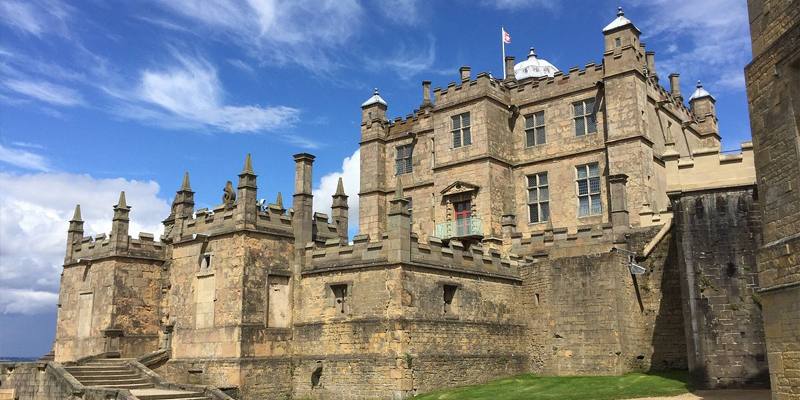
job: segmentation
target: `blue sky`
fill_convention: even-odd
[[[501,77],[500,25],[513,36],[506,53],[523,60],[529,47],[562,70],[602,60],[602,28],[614,18],[618,5],[641,30],[649,49],[656,51],[656,65],[664,86],[669,72],[681,72],[683,94],[688,98],[699,78],[716,98],[724,148],[733,149],[750,136],[742,69],[751,58],[745,1],[741,0],[559,1],[555,0],[435,1],[407,0],[360,1],[356,0],[304,1],[249,0],[121,1],[5,0],[0,3],[0,356],[36,356],[48,351],[53,336],[58,285],[67,226],[74,204],[81,203],[88,234],[107,232],[119,189],[127,191],[133,219],[132,234],[142,231],[157,233],[184,171],[189,170],[198,208],[218,205],[226,180],[235,181],[246,153],[252,153],[261,197],[272,200],[279,191],[291,199],[294,153],[305,151],[316,154],[315,189],[318,211],[326,212],[338,176],[344,176],[354,215],[357,204],[360,105],[376,86],[389,104],[390,117],[406,115],[421,103],[421,80],[443,87],[458,78],[458,66],[471,65],[474,74],[485,70]],[[14,325],[32,328],[8,331]]]

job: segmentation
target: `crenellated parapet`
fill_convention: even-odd
[[[518,254],[527,256],[544,254],[548,254],[552,257],[557,257],[567,255],[585,254],[608,251],[613,244],[614,237],[613,227],[611,223],[578,226],[576,230],[572,231],[565,227],[557,228],[548,228],[544,230],[532,232],[526,235],[519,233],[511,234],[512,251]]]
[[[156,259],[164,259],[165,255],[165,243],[155,240],[154,235],[150,233],[140,232],[137,239],[127,235],[124,249],[115,248],[114,243],[111,239],[111,236],[104,233],[94,236],[85,236],[77,243],[73,243],[72,254],[72,258],[64,263],[67,264],[88,260],[96,260],[111,257],[122,257]]]
[[[434,106],[437,110],[448,107],[455,104],[459,104],[474,98],[489,97],[501,102],[505,102],[508,92],[503,83],[491,77],[488,73],[482,72],[477,75],[475,79],[463,80],[459,83],[453,82],[449,83],[447,87],[443,89],[438,87],[433,89],[434,97]]]
[[[669,148],[665,151],[664,158],[667,176],[667,193],[671,195],[676,193],[713,189],[752,186],[756,184],[756,176],[754,164],[752,141],[741,143],[741,150],[734,154],[721,152],[719,147],[698,149],[693,152],[693,157],[681,157],[674,149]]]
[[[513,103],[521,106],[526,103],[546,100],[553,97],[561,96],[565,93],[592,89],[596,87],[598,81],[602,81],[604,74],[604,70],[603,65],[590,62],[585,65],[583,69],[576,66],[571,68],[565,73],[561,71],[555,72],[551,78],[547,76],[530,78],[519,81],[514,81],[506,83],[509,88],[511,98]]]
[[[410,234],[407,239],[410,244],[408,259],[399,263],[425,268],[511,279],[518,279],[519,275],[518,267],[521,257],[514,255],[504,255],[498,250],[477,244],[466,247],[461,241],[453,240],[445,242],[436,237],[428,237],[428,242],[420,242],[416,234]],[[323,245],[310,243],[306,247],[306,267],[302,273],[307,274],[323,273],[349,269],[356,269],[380,265],[395,264],[390,253],[392,245],[389,234],[372,241],[369,235],[356,235],[352,244],[344,245],[336,239],[329,239]]]

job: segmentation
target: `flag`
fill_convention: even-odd
[[[503,43],[508,44],[512,43],[511,42],[511,38],[509,33],[504,30],[504,28],[501,28],[502,32],[502,37]]]

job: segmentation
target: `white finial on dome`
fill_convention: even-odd
[[[370,105],[378,103],[384,105],[384,106],[388,106],[387,102],[382,98],[379,94],[378,88],[374,88],[373,95],[368,99],[361,105],[362,108]]]
[[[690,103],[693,100],[705,97],[709,97],[713,100],[715,100],[713,96],[706,90],[704,89],[702,84],[700,80],[698,80],[696,85],[696,89],[690,97],[689,99]]]
[[[630,25],[638,32],[640,32],[638,28],[637,29],[630,20],[624,16],[624,12],[622,7],[618,7],[617,16],[613,21],[606,26],[603,30],[604,33],[619,28]]]
[[[546,77],[544,76],[552,77],[558,70],[556,67],[546,60],[537,58],[535,49],[531,46],[527,59],[519,63],[514,66],[514,73],[516,80],[520,80],[533,77]]]

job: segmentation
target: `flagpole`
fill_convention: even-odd
[[[504,81],[506,79],[505,60],[505,32],[503,27],[501,25],[501,39],[502,55],[501,66],[502,64],[503,77]]]

